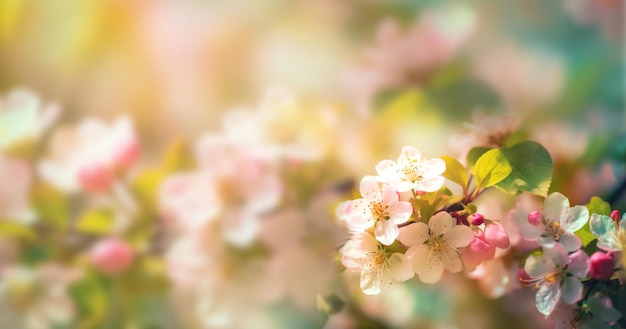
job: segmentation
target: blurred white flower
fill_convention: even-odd
[[[519,125],[519,121],[514,115],[487,115],[480,109],[472,112],[472,121],[464,123],[464,132],[454,134],[450,137],[449,142],[450,148],[459,154],[459,160],[464,164],[470,150],[475,147],[498,147],[503,145],[506,140],[515,130]]]
[[[30,90],[22,89],[14,89],[7,94],[4,98],[0,98],[0,149],[5,150],[19,143],[35,139],[47,128],[48,128],[59,115],[59,109],[57,105],[53,104],[43,104],[37,95]]]
[[[67,288],[70,283],[77,278],[77,274],[56,264],[46,264],[35,269],[19,266],[4,268],[0,273],[0,328],[51,329],[59,325],[68,324],[73,318],[75,314],[75,309],[72,299],[68,294]]]
[[[29,192],[32,178],[29,164],[22,160],[7,158],[0,152],[0,181],[7,182],[0,187],[0,219],[7,220],[14,220],[27,223],[32,223],[35,219],[35,214],[30,207]]]
[[[67,127],[55,132],[52,138],[49,156],[40,163],[39,170],[43,178],[60,189],[69,192],[75,192],[81,189],[90,192],[100,192],[107,191],[111,186],[117,172],[125,170],[134,163],[138,155],[139,147],[131,119],[127,117],[120,117],[112,125],[95,119],[87,119],[74,127]]]
[[[594,213],[591,216],[589,221],[591,233],[598,239],[597,244],[598,248],[608,251],[614,251],[616,252],[625,251],[626,245],[626,212],[624,215],[619,221],[614,221],[611,217]]]
[[[429,159],[422,157],[421,153],[414,147],[406,146],[402,148],[401,153],[396,162],[392,160],[384,160],[379,162],[376,166],[379,181],[389,184],[394,189],[398,192],[415,191],[432,192],[436,191],[442,187],[445,181],[442,175],[446,169],[446,164],[441,158],[433,158]]]

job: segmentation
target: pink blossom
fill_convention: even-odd
[[[121,273],[128,269],[135,259],[135,251],[123,240],[115,238],[107,238],[102,240],[101,240],[92,247],[90,251],[90,258],[95,267],[106,274],[112,275]]]
[[[120,117],[112,124],[93,119],[84,120],[78,126],[62,128],[53,135],[49,155],[39,164],[39,170],[43,178],[64,191],[75,192],[80,189],[92,192],[101,192],[109,189],[117,173],[126,170],[135,161],[138,142],[131,121],[128,117]]]
[[[29,195],[29,191],[32,179],[30,170],[27,163],[21,160],[9,158],[0,153],[0,181],[5,182],[10,182],[10,184],[3,184],[0,187],[0,219],[6,219],[29,223],[35,220],[35,215],[30,206]]]
[[[433,192],[439,190],[443,185],[445,180],[441,175],[445,172],[446,168],[445,162],[439,158],[426,159],[422,157],[421,153],[415,147],[409,146],[403,147],[400,155],[396,161],[388,160],[383,160],[376,165],[377,177],[380,181],[388,184],[395,190],[399,192],[413,191]]]
[[[589,276],[596,279],[601,280],[609,280],[615,271],[615,259],[611,256],[605,253],[598,251],[591,255],[589,260],[590,262]]]

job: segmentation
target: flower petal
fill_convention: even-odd
[[[568,251],[570,252],[578,250],[581,246],[581,242],[578,236],[577,236],[573,234],[562,234],[560,237],[558,242]]]
[[[380,197],[380,190],[378,181],[372,176],[368,175],[363,178],[360,183],[360,192],[364,199],[371,201],[378,201]]]
[[[398,226],[394,224],[387,220],[379,220],[377,224],[375,229],[375,233],[376,239],[385,245],[391,245],[399,235],[399,230]]]
[[[447,244],[454,248],[464,247],[470,244],[474,238],[474,233],[472,229],[467,226],[463,225],[454,225],[448,232],[444,234],[443,238]]]
[[[412,206],[410,202],[403,201],[399,201],[399,202],[389,208],[388,210],[390,218],[389,221],[397,225],[406,222],[411,216],[413,212]]]
[[[453,219],[449,213],[443,211],[436,214],[430,218],[428,225],[433,234],[437,235],[444,234],[450,230],[455,224],[455,219]]]
[[[363,292],[368,295],[374,295],[379,294],[384,286],[389,283],[389,277],[383,267],[384,266],[375,266],[366,268],[361,272],[360,281],[360,287]]]
[[[563,280],[561,289],[562,291],[562,295],[563,301],[571,305],[577,302],[582,299],[583,285],[578,278],[572,277],[568,277]]]
[[[531,255],[527,259],[523,268],[530,277],[537,277],[542,276],[547,273],[553,270],[553,266],[545,261],[544,257]]]
[[[544,204],[544,210],[545,214],[548,219],[553,221],[560,222],[561,214],[565,212],[569,207],[570,204],[568,199],[561,193],[556,192],[551,194],[545,199]]]
[[[415,181],[414,187],[415,185],[415,190],[419,191],[430,192],[434,192],[440,189],[443,185],[445,181],[445,179],[441,176],[435,176],[437,177],[427,178],[423,179],[416,182]]]
[[[560,298],[561,292],[557,284],[550,284],[552,285],[543,286],[539,289],[536,295],[536,306],[539,311],[546,316],[550,315],[556,306]]]
[[[411,266],[411,264],[408,258],[405,254],[397,253],[393,253],[389,258],[389,268],[392,279],[398,282],[403,282],[407,280],[412,278],[415,274]]]
[[[417,273],[420,280],[425,283],[436,283],[441,279],[444,267],[440,259],[434,255],[431,255],[432,250],[427,246],[423,244],[421,245],[413,246],[406,252],[411,261],[413,270]]]
[[[398,203],[399,197],[395,190],[389,185],[383,182],[381,194],[381,198],[382,202],[386,205],[394,205]]]
[[[573,233],[577,231],[583,227],[587,223],[589,219],[589,213],[588,208],[584,206],[579,205],[572,208],[568,208],[562,215],[560,223],[562,227],[566,232]]]
[[[429,233],[429,229],[427,225],[422,222],[419,222],[403,227],[400,231],[398,239],[403,245],[410,246],[421,245],[430,237]]]
[[[590,230],[593,235],[598,239],[597,246],[602,249],[609,251],[616,251],[621,249],[618,241],[614,238],[616,229],[615,225],[612,219],[608,216],[596,214],[592,214],[589,221],[590,225]],[[626,221],[622,220],[620,224],[626,222]]]
[[[594,316],[599,318],[603,321],[608,322],[612,322],[617,320],[622,317],[621,313],[613,308],[612,302],[610,298],[605,296],[600,293],[596,293],[587,298],[587,303],[591,311]]]
[[[439,158],[433,158],[424,161],[424,165],[425,169],[423,173],[424,178],[436,177],[442,175],[446,170],[446,166],[445,161]]]
[[[579,278],[583,278],[586,277],[589,270],[590,265],[589,257],[583,250],[579,250],[569,255],[568,256],[568,272]]]
[[[415,158],[421,157],[421,155],[420,151],[416,148],[412,146],[404,146],[401,150],[400,158],[404,157],[408,157]]]

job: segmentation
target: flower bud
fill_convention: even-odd
[[[619,222],[620,218],[620,215],[619,210],[614,210],[610,213],[610,217],[613,221],[618,222]]]
[[[506,231],[502,225],[498,222],[493,222],[485,227],[485,236],[487,241],[491,244],[501,249],[508,248],[510,244],[510,240]]]
[[[530,212],[528,215],[528,220],[530,224],[535,225],[539,224],[542,217],[541,213],[540,212],[535,210],[535,211]]]
[[[476,225],[476,226],[480,225],[484,223],[484,217],[483,215],[479,213],[476,213],[471,216],[471,221],[472,225]]]
[[[615,260],[611,256],[599,251],[593,254],[590,258],[590,265],[589,276],[596,279],[601,280],[606,280],[610,279],[614,272]]]
[[[96,193],[107,191],[110,187],[113,181],[112,174],[108,167],[98,164],[91,164],[86,166],[85,166],[78,171],[78,180],[84,190],[89,192]]]
[[[528,285],[526,284],[532,279],[523,267],[521,268],[519,268],[517,278],[518,276],[518,281],[524,285]]]
[[[108,238],[98,242],[97,244],[93,246],[90,252],[90,259],[94,266],[104,273],[111,275],[120,273],[126,270],[132,263],[135,257],[134,251],[125,241],[115,238]]]

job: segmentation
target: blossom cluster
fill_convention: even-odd
[[[442,190],[445,180],[442,175],[446,170],[446,162],[440,158],[425,158],[414,146],[404,146],[397,161],[383,160],[376,165],[377,176],[365,176],[360,183],[360,193],[363,198],[342,202],[337,209],[338,216],[347,226],[352,236],[342,249],[342,263],[348,270],[361,272],[361,288],[365,294],[379,294],[387,283],[407,281],[416,274],[423,283],[437,283],[445,272],[456,273],[463,269],[463,261],[467,266],[475,266],[486,260],[494,259],[496,248],[506,248],[510,245],[507,233],[498,221],[486,220],[484,216],[468,209],[456,211],[450,210],[461,204],[450,200],[449,196],[441,197],[437,192]],[[473,198],[466,194],[463,201],[468,202]],[[429,201],[434,197],[435,208]]]

